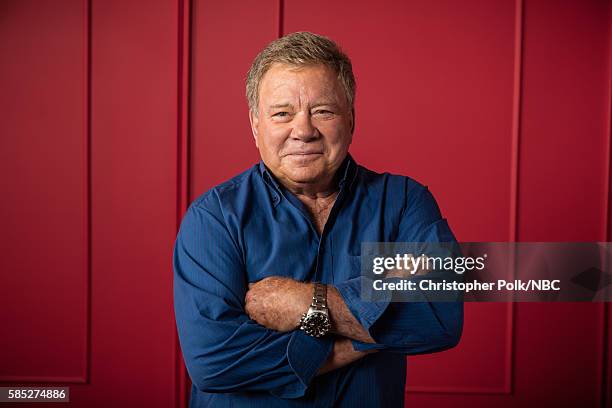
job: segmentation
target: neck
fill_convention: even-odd
[[[331,174],[327,174],[321,179],[310,182],[296,182],[282,175],[278,175],[271,171],[270,172],[279,184],[299,198],[303,201],[315,201],[319,200],[332,199],[336,197],[340,189],[339,184],[341,178],[344,174],[346,169],[342,164]],[[345,163],[344,159],[341,163]]]
[[[339,171],[336,171],[336,174],[315,183],[295,183],[289,180],[279,180],[284,187],[297,196],[313,200],[322,199],[334,196],[339,190],[338,184],[339,182]]]

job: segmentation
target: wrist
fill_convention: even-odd
[[[325,335],[329,332],[331,326],[330,317],[327,301],[327,286],[321,283],[312,283],[312,295],[311,302],[306,311],[301,316],[299,323],[299,328],[307,334],[313,337],[321,337]]]

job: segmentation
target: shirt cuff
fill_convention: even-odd
[[[388,348],[385,345],[376,343],[367,343],[356,340],[351,340],[354,351],[359,351],[381,350]]]
[[[316,338],[310,336],[298,329],[294,331],[288,344],[287,349],[287,358],[290,366],[300,381],[290,386],[286,387],[279,393],[274,391],[271,393],[282,398],[298,398],[304,395],[306,390],[314,377],[320,368],[326,361],[332,351],[334,342],[331,336]]]

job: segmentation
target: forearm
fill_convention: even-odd
[[[341,336],[351,339],[357,340],[366,343],[375,343],[375,342],[366,329],[360,324],[348,308],[342,297],[336,288],[332,285],[328,285],[327,295],[328,297],[328,307],[330,312],[330,316],[332,324],[332,332]]]
[[[280,277],[267,277],[256,283],[249,284],[249,289],[245,298],[245,310],[251,318],[263,326],[278,331],[290,331],[296,329],[302,313],[307,311],[312,301],[314,287],[312,283],[306,282],[299,282],[292,279]],[[331,332],[347,338],[356,340],[366,343],[375,343],[369,333],[360,323],[349,309],[339,291],[332,285],[327,285],[327,305],[332,325]]]
[[[362,351],[357,351],[353,349],[352,343],[351,339],[343,337],[338,337],[334,342],[333,350],[324,364],[316,374],[319,375],[338,369],[358,360],[371,353],[376,352],[376,350]]]

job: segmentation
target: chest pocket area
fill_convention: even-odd
[[[361,256],[357,255],[353,255],[345,254],[335,259],[334,276],[334,281],[339,283],[347,280],[356,278],[361,276]]]

